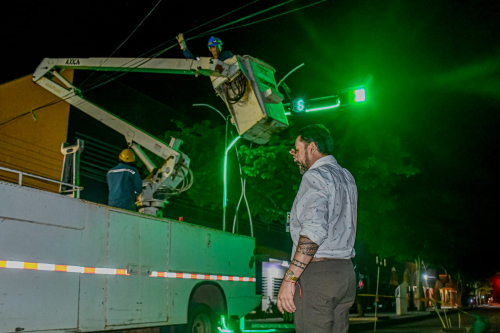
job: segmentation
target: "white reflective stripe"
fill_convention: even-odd
[[[134,171],[130,169],[111,169],[113,170],[109,170],[108,173],[112,173],[125,172],[130,172],[131,174],[135,174],[135,171]]]
[[[116,268],[115,270],[106,268],[95,268],[95,274],[116,274]]]
[[[55,265],[51,264],[47,264],[39,263],[38,266],[38,270],[54,271],[55,269]]]
[[[6,266],[8,268],[12,268],[23,269],[24,267],[24,262],[12,261],[7,261]]]
[[[80,273],[97,274],[120,275],[129,275],[126,269],[104,268],[88,267],[61,265],[43,263],[29,262],[12,261],[0,260],[0,268],[12,268],[16,269],[37,270],[42,271],[63,272]]]
[[[84,272],[84,268],[79,266],[69,266],[68,264],[67,268],[67,272],[82,273]]]
[[[172,278],[181,279],[212,280],[232,281],[247,282],[255,282],[256,280],[255,278],[251,277],[227,276],[217,275],[182,273],[170,272],[166,272],[152,271],[149,277],[159,277]]]
[[[130,275],[126,269],[106,268],[90,267],[86,267],[66,265],[29,262],[14,261],[0,260],[0,268],[7,268],[20,269],[33,270],[76,273],[110,275]],[[256,282],[256,279],[252,277],[226,276],[220,275],[213,275],[194,273],[187,273],[165,272],[152,271],[150,277],[164,277],[180,279],[211,280]]]

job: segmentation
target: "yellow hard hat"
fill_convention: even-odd
[[[127,163],[135,162],[135,155],[132,149],[128,149],[128,148],[122,151],[119,156],[119,160],[120,160]]]

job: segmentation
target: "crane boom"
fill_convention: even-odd
[[[201,74],[207,76],[227,76],[231,74],[228,71],[230,66],[216,59],[212,59],[204,57],[198,60],[184,59],[144,58],[45,58],[34,73],[33,77],[33,81],[37,81],[47,73],[55,69],[69,69],[124,72],[133,72],[194,75]]]
[[[42,78],[54,75],[60,70],[65,68],[84,70],[173,74],[196,75],[210,76],[213,88],[225,103],[231,115],[231,119],[241,137],[259,144],[266,144],[273,135],[282,131],[289,126],[282,103],[284,97],[278,91],[274,75],[275,69],[261,60],[248,56],[234,56],[223,62],[217,59],[203,57],[194,59],[136,58],[45,58],[34,73],[33,80],[38,83]]]
[[[189,158],[177,149],[182,141],[174,138],[167,144],[102,108],[85,99],[82,95],[82,91],[69,82],[60,74],[60,70],[69,69],[103,71],[199,75],[209,76],[214,89],[226,104],[231,115],[231,119],[241,137],[256,143],[263,144],[267,143],[273,135],[280,132],[289,126],[282,103],[283,97],[279,92],[274,77],[275,69],[261,60],[248,56],[234,56],[223,62],[217,59],[208,58],[186,59],[136,58],[45,58],[34,72],[33,81],[53,94],[125,136],[128,144],[145,164],[151,173],[143,182],[143,191],[140,197],[140,211],[151,214],[157,214],[163,207],[165,198],[188,189],[192,183],[192,174],[189,168]],[[164,164],[158,169],[142,150],[141,145],[164,160]],[[182,182],[182,189],[175,189]],[[160,192],[162,193],[161,199],[157,199]]]

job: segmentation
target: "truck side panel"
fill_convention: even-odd
[[[199,274],[208,274],[243,277],[255,277],[255,264],[254,259],[255,239],[249,237],[234,235],[220,231],[201,227],[194,227],[187,224],[172,222],[171,237],[171,247],[170,272],[187,272]],[[220,285],[227,299],[227,306],[228,314],[242,316],[253,310],[259,303],[261,297],[256,297],[256,287],[255,282],[232,281],[214,281]],[[199,281],[189,286],[177,279],[171,279],[171,287],[177,293],[183,293],[180,299],[184,301],[189,298],[189,292]],[[186,313],[178,313],[172,310],[172,315],[180,315],[185,317]],[[178,311],[185,307],[181,306]]]
[[[254,238],[234,235],[216,230],[113,208],[26,187],[0,182],[0,327],[0,333],[12,332],[19,327],[26,332],[41,331],[95,331],[147,327],[186,323],[189,300],[194,288],[199,284],[210,283],[220,286],[227,301],[228,315],[244,315],[252,310],[260,300],[255,294],[255,267],[253,259]]]
[[[171,223],[157,220],[151,220],[143,217],[140,224],[141,228],[141,259],[142,271],[141,280],[141,305],[141,318],[143,323],[151,323],[168,322],[169,320],[167,313],[168,296],[167,292],[168,286],[167,280],[160,278],[153,278],[149,276],[152,270],[158,270],[158,267],[168,267],[169,249],[170,235],[169,231]]]
[[[118,276],[108,277],[106,289],[106,327],[120,326],[134,324],[141,321],[140,304],[141,267],[140,258],[140,240],[141,236],[140,229],[141,225],[135,215],[112,211],[109,211],[109,217],[108,267],[124,268],[131,267],[130,276]]]
[[[36,190],[25,190],[13,185],[1,183],[0,190],[0,260],[15,262],[32,262],[46,264],[65,264],[74,262],[80,258],[80,248],[82,224],[71,221],[70,209],[78,213],[76,205],[72,205],[72,200],[58,195],[49,194],[46,201],[32,195]],[[73,329],[77,327],[78,309],[79,274],[29,269],[35,265],[27,263],[22,265],[28,269],[10,269],[0,268],[0,332],[13,332],[18,326],[26,331],[56,329]],[[47,205],[60,209],[62,214],[49,219],[44,216],[49,210]],[[57,308],[51,307],[50,304],[58,304]]]

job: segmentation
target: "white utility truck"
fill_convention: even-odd
[[[256,292],[255,263],[255,239],[160,217],[165,199],[189,188],[191,181],[188,157],[179,150],[181,141],[173,138],[168,145],[85,99],[82,92],[59,73],[65,68],[125,72],[146,72],[210,76],[215,90],[226,103],[240,136],[257,143],[266,143],[272,135],[285,129],[288,125],[274,77],[274,69],[260,60],[247,56],[235,56],[223,62],[207,58],[197,60],[177,59],[100,58],[80,59],[44,59],[33,75],[33,81],[60,98],[124,135],[127,142],[151,173],[143,182],[144,190],[138,202],[139,213],[128,211],[79,199],[77,195],[68,196],[23,186],[22,177],[41,177],[3,168],[19,174],[18,184],[0,182],[0,332],[83,332],[156,328],[171,325],[187,325],[188,332],[216,332],[220,318],[236,320],[253,310],[262,299]],[[141,149],[146,149],[163,159],[163,165],[156,167]],[[75,193],[83,189],[77,185],[55,181]],[[62,148],[64,154],[76,153],[80,146]]]

